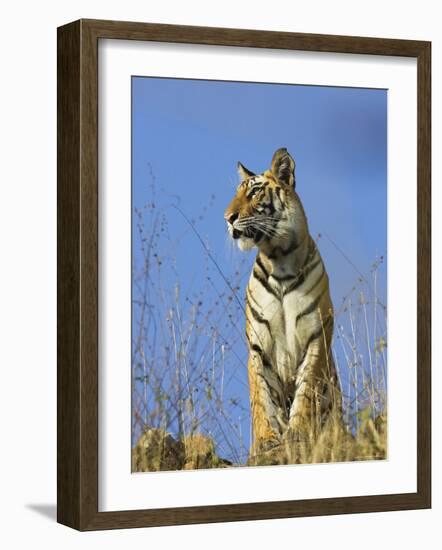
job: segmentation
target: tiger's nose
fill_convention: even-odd
[[[224,216],[227,222],[233,225],[233,224],[237,218],[238,220],[239,214],[237,213],[226,213],[225,216]]]

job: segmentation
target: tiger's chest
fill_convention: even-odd
[[[286,293],[290,282],[278,281],[271,276],[264,281],[252,276],[248,288],[248,300],[256,315],[251,315],[251,332],[249,336],[263,348],[267,356],[271,358],[272,368],[276,369],[281,380],[287,383],[295,379],[297,367],[301,361],[303,350],[303,335],[296,327],[296,318],[305,306],[306,299],[301,291],[293,291]]]

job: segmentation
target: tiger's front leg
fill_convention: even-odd
[[[267,462],[272,463],[272,450],[281,445],[283,435],[287,428],[287,416],[283,405],[284,397],[282,385],[277,375],[263,357],[263,351],[256,345],[249,352],[248,370],[253,434],[253,442],[251,451],[252,462],[259,463],[267,457]],[[275,464],[280,461],[275,455]]]
[[[324,342],[318,339],[309,345],[304,359],[297,374],[295,395],[290,410],[287,433],[285,438],[288,443],[311,443],[319,435],[324,415],[330,405],[329,398],[329,383],[330,377],[326,373],[333,368],[332,359],[328,357]]]

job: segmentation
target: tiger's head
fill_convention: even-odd
[[[230,236],[236,241],[241,250],[248,250],[257,245],[261,249],[270,250],[274,247],[280,247],[285,248],[297,238],[306,224],[305,215],[298,196],[295,191],[295,163],[286,148],[280,148],[274,153],[270,169],[261,174],[257,175],[245,168],[242,164],[238,162],[238,169],[241,182],[237,188],[236,194],[226,210],[224,215]]]

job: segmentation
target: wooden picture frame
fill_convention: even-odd
[[[426,508],[431,507],[431,381],[430,377],[431,337],[430,203],[431,199],[431,46],[430,42],[322,35],[93,20],[80,20],[58,28],[58,387],[58,457],[57,462],[58,522],[80,530],[90,530],[278,518]],[[417,59],[418,75],[418,140],[417,147],[418,169],[418,240],[417,411],[417,493],[412,493],[206,506],[107,512],[98,512],[98,160],[98,43],[99,39],[116,39],[290,50],[413,57]]]

